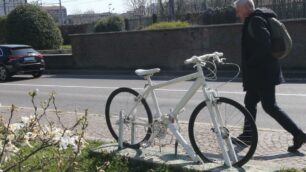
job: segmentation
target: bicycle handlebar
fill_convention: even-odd
[[[184,64],[185,62],[186,66],[187,64],[198,63],[202,62],[210,58],[214,58],[212,59],[215,60],[219,63],[222,63],[224,59],[223,59],[219,57],[223,57],[224,54],[220,52],[215,52],[211,54],[207,54],[200,56],[193,56],[192,58],[185,60]]]

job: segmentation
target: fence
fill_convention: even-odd
[[[256,7],[265,7],[273,9],[279,16],[280,19],[302,18],[306,18],[306,0],[254,0]],[[235,0],[208,0],[206,1],[207,7],[213,8],[217,8],[229,6],[233,4]]]
[[[234,0],[206,0],[206,10],[198,13],[193,13],[183,14],[179,16],[176,16],[176,20],[185,20],[193,24],[197,24],[201,25],[206,24],[219,24],[220,22],[229,23],[235,22],[237,20],[233,19],[235,15],[233,10],[228,10],[231,5],[233,4]],[[275,11],[280,19],[289,19],[302,18],[306,18],[306,0],[253,0],[257,7],[264,7],[269,8]],[[153,23],[153,17],[145,17],[139,16],[137,17],[128,19],[129,26],[129,30],[138,30],[144,27]],[[156,22],[164,21],[168,21],[170,17],[164,16],[166,17],[158,17]],[[207,17],[207,15],[211,15],[214,17]]]

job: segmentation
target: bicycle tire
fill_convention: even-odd
[[[254,120],[251,115],[247,109],[237,102],[227,98],[221,97],[217,99],[217,104],[224,103],[226,104],[234,107],[242,113],[245,118],[249,122],[252,135],[251,140],[251,145],[249,145],[249,147],[248,151],[244,157],[243,157],[233,164],[233,166],[240,167],[242,166],[250,160],[253,156],[256,150],[257,145],[258,141],[258,137],[257,128]],[[213,162],[213,160],[212,159],[208,157],[208,154],[204,155],[203,151],[206,151],[204,150],[200,150],[199,146],[200,144],[196,143],[200,141],[195,138],[196,135],[195,132],[195,127],[194,127],[196,119],[202,110],[207,107],[207,105],[205,101],[204,101],[198,105],[193,112],[190,118],[189,123],[188,129],[190,141],[193,148],[197,155],[205,162]]]
[[[111,134],[116,141],[118,141],[118,134],[117,134],[111,121],[111,115],[110,108],[111,110],[112,103],[116,96],[117,96],[123,93],[132,94],[130,95],[135,96],[135,98],[139,96],[139,93],[136,91],[130,88],[123,87],[115,90],[111,93],[107,100],[105,111],[105,115],[107,126]],[[145,134],[144,135],[143,139],[142,139],[138,142],[133,144],[126,142],[123,143],[124,147],[134,148],[135,149],[139,149],[142,142],[146,141],[150,138],[151,134],[151,128],[148,128]],[[147,119],[149,124],[152,124],[152,114],[150,109],[149,106],[144,98],[142,98],[139,104],[140,106],[140,104],[144,107]]]

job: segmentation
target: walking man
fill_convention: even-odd
[[[242,34],[242,67],[243,87],[246,92],[245,100],[245,106],[256,120],[257,104],[261,102],[263,109],[273,118],[286,130],[293,135],[293,145],[288,148],[288,152],[296,152],[306,141],[306,135],[294,122],[286,113],[279,108],[276,102],[275,91],[275,87],[284,81],[278,59],[272,56],[271,41],[271,35],[267,19],[271,17],[278,17],[272,10],[266,9],[256,9],[253,0],[238,0],[233,4],[235,4],[237,15],[243,23]],[[248,144],[247,122],[245,123],[244,132],[237,138],[240,140]],[[253,31],[252,36],[249,32],[249,24]]]

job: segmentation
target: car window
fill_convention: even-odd
[[[0,50],[0,56],[3,56],[3,51],[1,47]]]
[[[37,54],[38,52],[32,48],[24,47],[26,48],[15,48],[11,50],[12,55],[16,55],[18,56],[23,55],[21,56],[26,55],[27,55],[31,53],[33,53]]]

